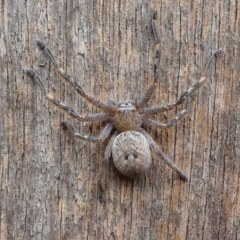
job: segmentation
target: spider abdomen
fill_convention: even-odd
[[[140,133],[136,131],[127,131],[119,134],[116,138],[113,143],[112,150],[113,161],[116,168],[119,172],[128,177],[136,177],[144,174],[149,168],[151,164],[151,155],[149,145],[145,137]]]

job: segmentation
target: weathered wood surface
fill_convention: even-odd
[[[0,129],[0,239],[192,239],[229,239],[240,239],[240,115],[239,98],[240,88],[239,77],[240,61],[240,13],[239,2],[234,0],[226,1],[149,1],[145,0],[117,1],[60,1],[34,0],[30,1],[0,1],[0,88],[1,92],[0,109],[1,114]],[[106,143],[100,146],[77,140],[73,141],[62,129],[59,123],[63,120],[69,120],[77,130],[87,134],[96,134],[103,128],[101,124],[79,123],[73,120],[65,113],[46,101],[40,89],[23,71],[27,67],[34,67],[40,74],[49,92],[83,114],[99,111],[80,98],[71,87],[57,76],[48,60],[36,46],[36,39],[44,40],[52,50],[63,69],[76,79],[87,92],[103,101],[113,98],[117,100],[129,98],[143,92],[153,79],[154,58],[156,50],[160,50],[159,85],[151,102],[154,106],[173,101],[198,80],[205,70],[207,60],[213,51],[221,47],[224,53],[213,66],[209,80],[188,104],[188,114],[175,126],[165,130],[149,128],[150,133],[163,150],[189,177],[189,182],[183,182],[161,160],[154,158],[151,170],[147,176],[139,180],[129,180],[120,176],[113,167],[111,162],[107,169],[108,175],[106,181],[108,185],[103,203],[98,198],[97,177],[100,173],[102,157]],[[152,34],[150,21],[153,9],[158,9],[158,18],[156,22],[159,29],[160,43],[156,43]],[[158,117],[159,121],[171,120],[182,107]]]

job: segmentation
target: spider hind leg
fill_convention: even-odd
[[[178,169],[176,165],[166,156],[163,154],[159,147],[152,138],[145,130],[141,128],[139,131],[142,133],[147,140],[153,152],[157,154],[171,169],[177,173],[182,180],[187,181],[188,181],[188,179],[186,175]]]

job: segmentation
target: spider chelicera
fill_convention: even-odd
[[[202,78],[179,97],[175,102],[152,108],[148,108],[147,104],[151,97],[158,83],[158,79],[155,75],[155,78],[142,97],[136,99],[138,100],[123,101],[117,104],[113,100],[106,104],[85,93],[80,85],[75,81],[62,69],[59,66],[51,52],[43,42],[38,40],[37,44],[41,50],[43,50],[53,63],[56,70],[64,79],[74,87],[79,94],[89,102],[102,110],[104,113],[100,114],[86,115],[80,115],[71,108],[47,93],[47,92],[38,74],[33,69],[27,69],[26,71],[29,76],[38,83],[47,99],[58,107],[64,110],[71,116],[81,122],[100,121],[106,122],[106,125],[98,137],[92,136],[87,136],[80,133],[76,133],[73,128],[68,122],[64,121],[61,123],[71,132],[74,137],[93,142],[103,142],[111,133],[112,135],[106,148],[103,161],[107,162],[112,154],[114,164],[118,171],[124,175],[130,177],[135,177],[144,174],[150,167],[152,158],[150,150],[162,159],[171,168],[179,175],[181,179],[187,181],[187,176],[179,170],[172,160],[165,156],[153,139],[143,128],[143,125],[148,126],[152,126],[162,128],[169,127],[176,123],[188,111],[182,110],[176,117],[166,124],[158,122],[151,118],[155,115],[170,110],[180,105],[200,87],[206,80],[208,75],[208,71],[214,58],[220,54],[222,50],[217,50],[210,59],[208,64],[205,76]]]

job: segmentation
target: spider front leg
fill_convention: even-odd
[[[209,69],[211,68],[213,59],[214,59],[219,56],[222,50],[220,49],[219,49],[210,57],[205,74],[205,76],[203,77],[196,83],[180,96],[176,102],[153,108],[148,109],[144,109],[144,112],[146,116],[150,116],[166,111],[170,110],[178,106],[184,102],[190,96],[201,86],[203,85],[208,78]]]
[[[29,76],[36,82],[39,84],[45,96],[50,102],[54,104],[58,107],[62,109],[66,112],[71,116],[79,121],[95,121],[100,120],[104,121],[108,120],[110,116],[108,113],[98,114],[88,115],[82,116],[77,113],[70,107],[66,105],[59,100],[54,98],[54,97],[47,93],[45,88],[41,80],[39,75],[33,70],[31,69],[27,69],[26,71]]]
[[[64,79],[72,85],[81,96],[94,105],[99,108],[106,112],[111,113],[115,112],[115,108],[106,104],[101,102],[93,97],[90,96],[83,91],[82,87],[67,74],[63,69],[58,66],[58,64],[53,55],[47,46],[42,41],[38,40],[37,43],[37,44],[42,51],[48,56],[53,63],[56,70]]]
[[[157,86],[158,82],[158,67],[160,59],[160,52],[158,51],[157,50],[155,58],[154,71],[154,80],[150,85],[143,95],[144,96],[138,97],[137,96],[136,103],[137,108],[140,112],[145,107],[152,96]]]
[[[163,154],[159,147],[152,138],[143,128],[139,129],[139,130],[147,140],[152,151],[156,153],[169,167],[179,175],[182,180],[187,181],[188,181],[188,179],[186,175],[180,171],[174,163],[168,157]]]

